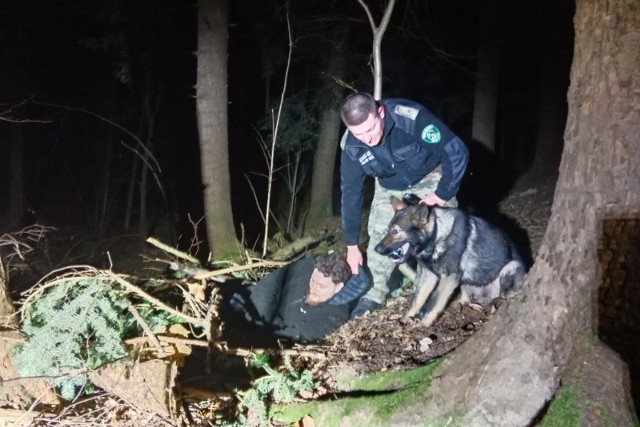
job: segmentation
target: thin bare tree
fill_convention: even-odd
[[[293,43],[289,15],[287,12],[287,26],[289,42],[289,48],[283,86],[282,92],[277,114],[276,113],[273,128],[273,132],[271,144],[271,149],[269,155],[268,182],[268,188],[266,206],[265,212],[270,213],[270,207],[271,203],[273,182],[275,170],[275,154],[279,125],[286,91],[293,48]],[[271,215],[264,215],[265,225],[262,256],[266,256],[269,230],[269,224]]]
[[[395,0],[389,0],[386,6],[384,14],[379,25],[376,24],[368,6],[363,0],[358,0],[358,2],[364,9],[371,27],[373,38],[372,52],[373,60],[374,91],[373,95],[375,99],[381,99],[382,95],[382,65],[381,46],[382,40],[388,26],[389,21],[395,5]]]

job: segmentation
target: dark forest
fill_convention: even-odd
[[[104,2],[34,1],[3,7],[1,36],[3,73],[0,124],[3,193],[5,197],[1,212],[5,231],[36,221],[57,226],[78,226],[88,233],[109,234],[135,225],[140,217],[140,158],[131,151],[140,149],[130,135],[138,136],[157,160],[158,185],[150,175],[145,179],[148,194],[141,232],[149,234],[158,221],[177,227],[181,236],[192,232],[187,217],[202,218],[203,208],[194,94],[196,62],[196,5],[174,1]],[[397,4],[382,44],[383,72],[383,97],[401,97],[421,102],[442,118],[472,149],[471,163],[459,196],[464,207],[481,209],[498,202],[522,175],[554,179],[561,149],[572,42],[571,2],[456,2],[405,2]],[[231,4],[228,44],[228,110],[232,208],[238,233],[241,222],[246,229],[245,243],[251,247],[263,230],[250,183],[262,204],[265,197],[265,164],[258,140],[271,138],[271,114],[280,102],[288,50],[287,15],[291,22],[293,45],[276,166],[287,164],[287,154],[300,152],[302,166],[310,170],[320,112],[328,105],[323,90],[329,80],[346,82],[350,90],[371,91],[371,30],[358,2],[292,3],[236,1]],[[494,153],[471,140],[477,53],[483,15],[489,17],[491,42],[499,69]],[[341,77],[327,73],[327,61],[333,55],[344,55],[348,65]],[[274,182],[276,205],[286,212],[288,199],[282,178]],[[546,149],[541,164],[535,164],[538,139],[553,139],[552,150]],[[339,214],[339,178],[334,184],[334,214]],[[545,119],[548,110],[557,113],[555,130]],[[299,217],[304,211],[306,190],[298,194]],[[383,11],[372,8],[374,17]],[[303,185],[309,186],[309,172]]]
[[[640,7],[637,0],[514,1],[500,0],[397,1],[175,0],[27,0],[0,5],[0,358],[0,419],[49,421],[74,420],[121,425],[203,425],[339,425],[470,425],[475,426],[638,425],[640,358],[638,342],[640,263],[640,103]],[[342,122],[339,112],[344,98],[354,92],[370,92],[366,119]],[[409,204],[389,196],[395,176],[408,189],[430,192]],[[307,326],[332,327],[312,338],[277,333]],[[263,290],[267,309],[279,306],[269,321],[250,297]],[[388,5],[394,5],[377,52],[375,24],[385,22]],[[429,189],[431,172],[450,192]],[[276,382],[288,395],[259,387]],[[402,98],[422,104],[388,102],[389,98]],[[382,283],[381,299],[371,297]]]

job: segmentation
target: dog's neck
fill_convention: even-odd
[[[432,232],[429,236],[424,230],[420,230],[421,237],[419,246],[416,249],[416,258],[428,258],[432,256],[435,249],[436,244],[437,228],[437,221],[436,221]]]

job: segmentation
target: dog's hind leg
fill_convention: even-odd
[[[520,288],[521,288],[524,281],[525,268],[521,261],[517,260],[512,260],[503,267],[499,273],[500,289],[501,295],[509,298],[515,295]]]
[[[415,284],[415,289],[414,294],[410,308],[401,321],[404,323],[408,322],[411,317],[415,316],[427,300],[438,282],[438,276],[426,267],[419,265],[418,270],[417,280]]]
[[[434,298],[433,307],[426,313],[425,317],[421,320],[421,324],[426,327],[431,326],[446,306],[453,293],[459,285],[459,275],[444,275],[440,278],[440,282],[433,297]]]

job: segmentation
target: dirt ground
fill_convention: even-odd
[[[462,305],[457,302],[451,303],[440,317],[432,326],[426,328],[413,318],[409,324],[401,324],[400,320],[409,307],[413,290],[409,286],[399,297],[389,300],[384,308],[367,314],[351,321],[328,337],[325,344],[326,353],[329,357],[326,362],[335,365],[343,365],[347,364],[357,372],[371,372],[419,366],[449,352],[454,349],[480,328],[495,311],[502,301],[498,300],[488,307]]]

